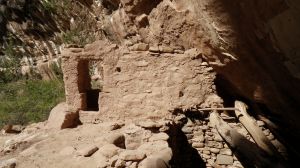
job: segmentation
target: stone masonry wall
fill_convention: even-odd
[[[192,49],[185,51],[175,51],[175,49],[167,47],[157,47],[157,51],[145,44],[137,44],[130,48],[119,48],[115,45],[102,45],[96,44],[83,48],[71,48],[63,54],[63,66],[67,100],[69,106],[80,110],[82,106],[84,97],[79,88],[80,82],[82,68],[78,68],[80,60],[97,60],[103,71],[103,89],[99,96],[99,113],[98,118],[105,118],[110,117],[114,118],[153,117],[153,118],[167,115],[169,111],[176,109],[184,109],[197,108],[211,95],[215,94],[213,82],[215,75],[205,61],[201,58],[201,51],[196,49]],[[91,78],[87,76],[83,78],[88,81]]]

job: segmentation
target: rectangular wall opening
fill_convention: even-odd
[[[88,111],[99,111],[99,99],[100,89],[92,86],[93,85],[91,77],[93,68],[93,62],[88,60],[80,60],[78,63],[78,86],[79,92],[81,96],[81,110]]]

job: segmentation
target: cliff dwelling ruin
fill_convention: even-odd
[[[63,53],[63,67],[67,104],[75,110],[80,110],[79,115],[94,116],[93,120],[101,119],[101,116],[118,118],[149,117],[159,117],[164,116],[176,109],[186,110],[200,107],[205,101],[208,98],[215,94],[214,88],[214,82],[215,76],[211,69],[201,56],[201,52],[197,49],[192,49],[185,52],[180,50],[176,50],[167,46],[148,46],[148,44],[140,43],[129,49],[124,47],[120,48],[116,45],[103,41],[99,41],[84,48],[70,48]],[[102,84],[101,89],[91,89],[91,77],[89,71],[89,64],[92,60],[95,63],[102,69],[101,75]],[[94,113],[90,113],[87,111],[98,111]],[[85,121],[81,118],[82,122],[93,122],[91,121]]]
[[[293,167],[290,165],[299,165],[300,151],[299,141],[300,137],[299,106],[300,102],[299,15],[299,1],[293,0],[172,0],[114,0],[88,1],[76,0],[81,9],[86,8],[86,17],[71,15],[66,21],[70,20],[62,36],[84,24],[85,34],[76,39],[79,45],[68,43],[58,55],[61,59],[66,98],[66,102],[58,104],[51,112],[47,122],[32,126],[36,130],[44,126],[46,131],[53,129],[55,133],[54,137],[38,142],[47,146],[35,154],[42,166],[44,161],[55,163],[46,165],[51,168],[62,163],[54,161],[64,158],[69,167],[78,167],[161,168],[150,163],[162,163],[165,167],[180,168],[241,168],[246,167],[271,168]],[[48,153],[65,153],[70,151],[69,158],[58,155],[48,160]],[[31,154],[21,157],[25,165],[32,165]],[[2,151],[14,151],[15,142],[11,141]],[[64,140],[68,146],[66,151],[61,151],[61,142],[55,139]],[[27,139],[23,137],[15,141],[25,145]],[[48,146],[51,142],[54,149],[49,151]],[[91,39],[86,43],[80,44],[85,39]]]

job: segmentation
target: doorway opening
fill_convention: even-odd
[[[78,63],[78,89],[81,96],[81,110],[88,111],[99,111],[99,97],[100,89],[98,88],[92,87],[92,80],[91,76],[93,73],[93,68],[94,62],[87,60],[80,60]]]

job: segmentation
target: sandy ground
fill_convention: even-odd
[[[71,154],[62,154],[62,150],[67,147],[74,147],[75,149],[79,149],[90,144],[96,144],[102,142],[97,142],[97,138],[101,137],[106,133],[110,131],[111,123],[104,123],[100,124],[88,125],[89,124],[78,126],[77,128],[60,130],[50,130],[36,129],[35,126],[33,128],[29,128],[20,134],[16,135],[0,135],[0,145],[2,149],[1,157],[1,161],[13,158],[17,159],[17,167],[24,168],[55,168],[97,167],[95,157],[80,157],[73,153]],[[3,147],[7,146],[8,143],[15,140],[20,141],[16,148],[10,153],[3,155]]]

